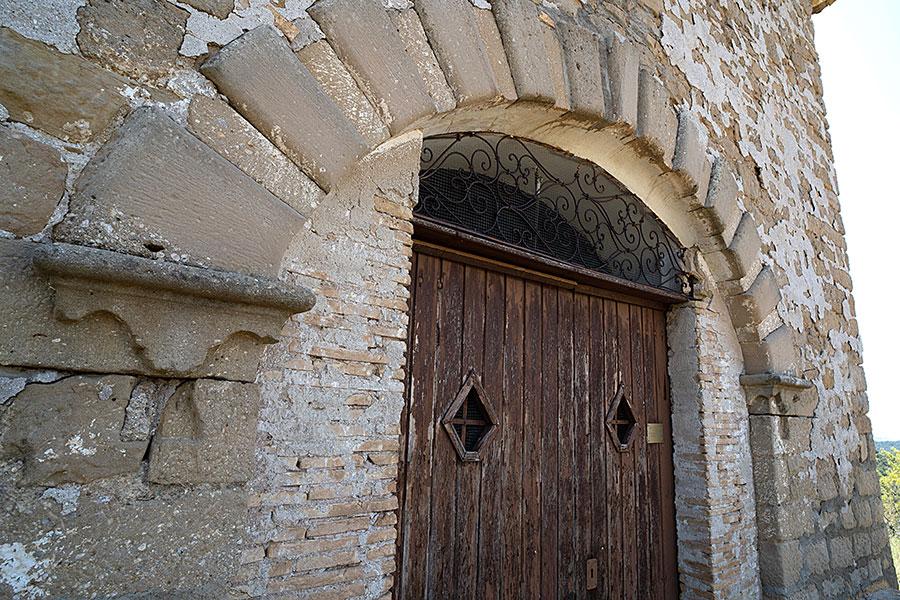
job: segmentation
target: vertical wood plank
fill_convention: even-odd
[[[604,424],[603,435],[608,448],[607,459],[608,539],[607,544],[609,551],[608,555],[609,599],[620,600],[624,597],[624,567],[622,557],[624,550],[623,524],[622,465],[622,456],[615,446]],[[603,382],[604,394],[603,401],[604,421],[621,380],[621,372],[619,366],[619,325],[616,302],[609,300],[603,300],[604,310],[604,354],[605,374]]]
[[[572,320],[573,342],[573,426],[575,506],[575,598],[587,598],[586,579],[586,567],[588,558],[598,558],[591,547],[594,528],[595,510],[592,483],[594,472],[592,461],[592,449],[594,442],[591,437],[591,421],[592,417],[590,387],[590,373],[593,361],[590,339],[591,325],[590,298],[583,294],[575,294]]]
[[[503,424],[509,408],[504,392],[505,372],[511,368],[504,355],[504,320],[506,305],[504,276],[495,272],[487,272],[485,284],[483,384],[486,393],[493,404],[497,417],[501,420],[498,433],[486,448],[482,450],[479,527],[478,538],[478,586],[474,597],[489,600],[496,600],[500,593],[502,577],[502,535],[504,528],[513,526],[512,509],[503,503],[501,479],[508,461],[504,452],[505,440],[510,434],[517,435],[518,426],[509,431]]]
[[[630,312],[632,372],[632,401],[638,425],[633,444],[634,470],[636,532],[636,544],[637,552],[633,559],[636,564],[636,598],[649,598],[650,564],[650,550],[648,534],[649,513],[654,510],[648,502],[646,448],[647,401],[648,393],[645,383],[646,359],[644,351],[645,337],[641,306],[629,305]]]
[[[475,597],[478,580],[478,557],[479,545],[478,538],[480,507],[481,462],[457,462],[455,524],[452,541],[454,566],[454,597]],[[485,332],[485,272],[482,268],[466,265],[464,271],[463,330],[461,352],[461,374],[465,378],[472,369],[479,377],[483,377]]]
[[[524,369],[523,468],[523,524],[522,528],[523,564],[523,598],[536,598],[541,596],[542,547],[541,540],[542,428],[542,358],[542,293],[540,284],[528,281],[525,286]]]
[[[592,556],[598,559],[598,587],[592,598],[610,600],[610,591],[609,524],[610,488],[607,483],[607,464],[610,454],[609,438],[605,428],[605,421],[608,397],[606,388],[608,351],[606,347],[604,313],[604,300],[593,296],[589,301],[590,311],[590,369],[589,374],[591,418],[590,422],[593,519]]]
[[[431,498],[432,496],[431,531],[428,550],[429,558],[429,589],[435,598],[452,598],[454,586],[454,568],[452,547],[446,546],[455,536],[455,509],[456,499],[455,488],[458,465],[457,454],[440,423],[441,417],[462,385],[461,351],[462,335],[462,313],[464,289],[464,272],[461,264],[442,259],[440,277],[438,283],[438,316],[437,343],[435,352],[434,423],[431,434],[434,438]]]
[[[523,365],[525,314],[525,288],[523,280],[506,276],[505,317],[502,321],[504,345],[503,359],[504,369],[503,385],[504,405],[502,440],[502,450],[504,461],[501,477],[501,491],[503,511],[502,528],[502,550],[501,597],[505,600],[515,600],[526,597],[523,587],[523,464],[523,440],[526,430],[523,424],[524,413],[523,400]]]
[[[434,365],[431,355],[435,340],[437,317],[436,295],[439,261],[432,257],[423,255],[416,258],[417,271],[415,275],[414,317],[411,324],[410,377],[407,393],[409,421],[407,425],[405,481],[405,490],[401,514],[402,542],[400,583],[400,593],[408,597],[425,597],[430,517],[433,415]]]
[[[660,311],[655,311],[656,332],[654,336],[656,354],[655,367],[658,388],[663,393],[658,397],[660,414],[664,430],[664,441],[660,448],[661,498],[660,511],[662,519],[663,554],[665,566],[664,573],[664,597],[669,598],[677,597],[678,585],[677,556],[675,522],[673,454],[669,381],[667,370],[666,315]]]
[[[575,459],[574,432],[575,424],[573,329],[573,310],[574,298],[571,291],[560,289],[558,293],[558,359],[557,366],[558,388],[558,480],[557,511],[559,522],[557,541],[559,549],[558,580],[558,599],[572,599],[575,594],[576,567],[583,565],[575,550],[576,532],[579,527],[575,483]]]
[[[649,508],[648,523],[648,546],[652,549],[649,563],[651,576],[649,580],[648,597],[654,600],[664,600],[662,583],[665,579],[656,575],[663,573],[664,565],[662,558],[660,499],[660,444],[647,444],[647,503]],[[644,339],[644,353],[646,397],[648,402],[646,410],[648,422],[659,423],[662,417],[659,412],[659,391],[656,374],[655,337],[658,333],[656,329],[654,311],[648,308],[642,308],[642,316]]]
[[[558,353],[557,288],[550,286],[543,286],[542,337],[542,389],[543,401],[541,459],[541,598],[548,599],[557,598],[558,562],[558,544],[557,535],[559,524],[558,497],[558,478],[559,466],[557,456],[559,440],[558,409],[558,399],[559,387],[557,367]]]
[[[636,541],[636,505],[634,471],[634,444],[630,450],[621,453],[621,471],[622,515],[623,543],[622,552],[625,558],[623,562],[623,598],[630,600],[636,597],[637,586],[636,573],[637,546]],[[635,399],[633,383],[633,367],[631,358],[631,341],[633,334],[631,327],[629,306],[624,303],[617,303],[618,329],[619,367],[626,396],[634,403]]]

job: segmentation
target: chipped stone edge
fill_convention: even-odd
[[[214,270],[143,258],[105,250],[60,243],[36,245],[33,264],[42,272],[50,275],[118,283],[157,290],[161,289],[181,294],[240,304],[255,305],[297,313],[309,311],[315,304],[315,297],[309,289],[260,276],[253,276],[235,272]]]

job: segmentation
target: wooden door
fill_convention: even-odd
[[[405,445],[400,481],[400,532],[395,597],[416,600],[424,598],[509,599],[551,598],[664,599],[677,598],[672,466],[666,367],[665,316],[660,307],[553,284],[553,280],[418,248],[414,258],[408,395],[403,425]],[[450,431],[470,422],[468,438],[488,430],[495,420],[491,438],[479,448],[473,437],[469,454],[461,452]],[[648,443],[648,424],[660,438],[662,443]],[[633,435],[628,447],[620,450],[621,434]],[[609,411],[618,398],[618,410]]]

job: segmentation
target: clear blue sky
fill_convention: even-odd
[[[843,219],[846,229],[855,300],[860,327],[874,437],[883,440],[900,440],[900,267],[900,96],[900,0],[839,0],[813,19],[823,74],[825,98],[836,163]]]

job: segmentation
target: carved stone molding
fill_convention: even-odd
[[[9,241],[0,245],[1,269],[12,283],[4,288],[4,339],[0,340],[0,359],[4,364],[75,370],[136,373],[172,377],[209,377],[252,382],[263,346],[275,341],[289,315],[309,310],[316,302],[310,290],[275,280],[142,258],[110,251],[65,244],[35,244]]]
[[[753,415],[761,415],[807,417],[813,417],[818,403],[818,398],[813,389],[813,384],[807,380],[790,375],[773,373],[762,373],[758,374],[741,375],[740,381],[746,393],[749,413]]]

